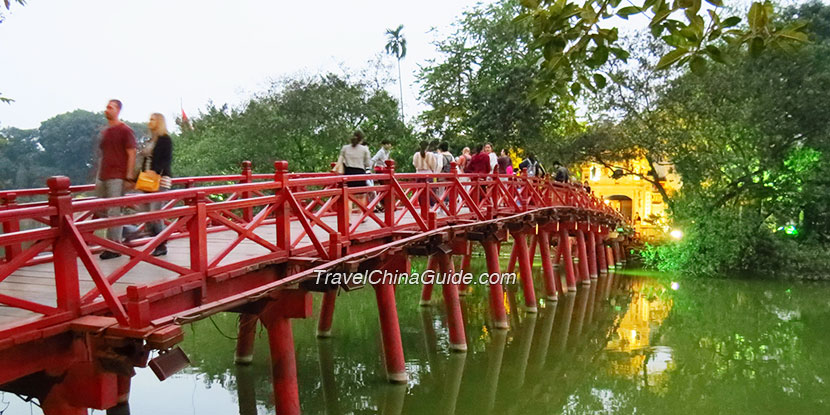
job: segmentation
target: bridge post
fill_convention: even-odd
[[[439,270],[444,276],[444,281],[442,285],[442,292],[445,305],[447,309],[447,322],[449,330],[450,344],[451,351],[463,352],[467,352],[467,345],[463,317],[457,287],[451,280],[450,275],[452,273],[449,253],[439,252],[435,254]]]
[[[275,191],[275,203],[279,202],[274,211],[276,230],[276,243],[277,247],[285,251],[286,255],[290,255],[291,240],[290,237],[290,225],[291,215],[288,201],[287,201],[290,190],[288,187],[288,165],[287,161],[275,161],[274,166],[275,172],[274,177],[274,181],[281,184],[279,191]]]
[[[203,191],[198,191],[192,199],[187,203],[195,207],[196,212],[187,223],[187,228],[189,235],[190,265],[192,271],[197,272],[202,274],[202,290],[201,294],[204,299],[206,295],[207,271],[208,263],[206,223],[207,217],[206,204],[205,200],[206,196]]]
[[[9,210],[17,207],[16,198],[16,193],[11,192],[9,193],[0,193],[0,210]],[[9,219],[0,223],[2,227],[2,233],[6,234],[20,231],[20,224],[18,219]],[[20,243],[13,244],[4,246],[6,261],[10,261],[22,251],[22,244]]]
[[[516,253],[519,264],[522,287],[525,301],[526,311],[530,313],[537,313],[536,301],[532,277],[532,266],[524,231],[514,232]]]
[[[458,172],[457,163],[454,161],[450,163],[450,168],[453,178],[452,182],[446,187],[448,195],[450,215],[454,216],[458,214],[458,193],[459,189],[457,187],[459,182],[458,177]]]
[[[434,286],[434,284],[430,282],[424,282],[422,286],[421,296],[419,304],[421,306],[429,306],[431,302],[431,297]],[[438,271],[438,267],[437,262],[435,255],[429,255],[428,258],[426,270],[429,271],[433,271],[433,276]]]
[[[246,184],[252,182],[252,166],[251,162],[246,160],[241,163],[242,171],[241,173],[243,177],[240,183]],[[253,207],[247,207],[243,209],[242,216],[245,221],[250,223],[253,218]],[[241,193],[240,198],[245,199],[250,198],[251,194],[250,192],[246,191]]]
[[[598,259],[599,271],[601,273],[608,273],[608,269],[606,259],[606,253],[604,239],[604,234],[601,230],[597,233],[596,242],[596,250]]]
[[[597,265],[596,244],[596,233],[592,226],[589,223],[588,234],[587,246],[588,252],[588,262],[590,278],[593,279],[598,279]]]
[[[584,231],[578,227],[576,231],[577,246],[579,262],[580,279],[583,285],[590,285],[590,280],[587,251]]]
[[[255,341],[256,329],[258,319],[255,314],[247,313],[239,313],[238,333],[235,357],[235,364],[246,365],[251,363],[253,359],[254,345]]]
[[[53,176],[46,181],[50,190],[48,204],[56,209],[56,214],[50,218],[50,226],[58,229],[59,233],[53,245],[53,263],[56,283],[57,307],[63,310],[71,312],[75,315],[80,315],[80,295],[77,260],[78,256],[72,242],[72,236],[65,221],[73,221],[71,209],[72,197],[69,189],[70,181],[68,177],[62,176]]]
[[[381,281],[372,284],[376,297],[378,308],[383,349],[385,366],[387,374],[387,380],[392,383],[406,383],[408,379],[406,371],[405,362],[396,305],[394,283],[385,278]],[[391,256],[380,269],[390,272],[394,275],[410,272],[411,266],[407,254],[400,253]]]
[[[494,238],[490,237],[482,241],[482,243],[485,253],[487,265],[487,270],[490,277],[488,281],[489,291],[489,303],[494,323],[495,329],[507,329],[509,326],[504,305],[504,292],[500,281],[494,282],[493,278],[501,276],[500,266],[499,262],[498,243]]]
[[[559,223],[559,244],[561,248],[564,259],[564,263],[566,272],[566,282],[568,287],[568,291],[575,292],[576,290],[576,285],[570,238],[568,230],[569,227],[567,223]]]
[[[308,318],[312,312],[312,298],[309,292],[301,290],[282,290],[273,295],[260,316],[260,320],[267,330],[268,334],[271,358],[271,368],[276,410],[280,414],[300,414],[300,406],[293,335],[290,318]]]
[[[607,259],[607,263],[610,271],[610,268],[616,268],[616,264],[615,253],[613,249],[613,242],[608,242],[605,247]]]
[[[558,299],[555,283],[555,276],[551,259],[550,248],[550,235],[547,229],[542,228],[539,232],[538,238],[540,254],[544,278],[546,297],[547,301],[557,301]]]
[[[386,172],[388,176],[388,181],[386,184],[388,188],[388,191],[384,199],[384,222],[386,226],[391,227],[395,226],[395,193],[392,184],[395,180],[395,162],[392,160],[385,160],[386,168]]]
[[[338,291],[337,289],[333,289],[324,292],[320,311],[320,315],[318,323],[317,333],[316,334],[318,338],[324,338],[331,337],[331,331],[336,300]]]
[[[615,239],[612,246],[614,253],[615,261],[615,265],[620,266],[625,262],[621,252],[620,246],[619,242]]]

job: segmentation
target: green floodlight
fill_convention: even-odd
[[[786,235],[795,236],[799,235],[798,234],[798,230],[795,225],[786,225],[778,228],[779,231],[783,231]]]

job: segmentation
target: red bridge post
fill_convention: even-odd
[[[242,171],[241,173],[243,177],[240,183],[245,184],[252,182],[252,163],[246,160],[241,163]],[[253,207],[244,207],[243,210],[243,218],[246,222],[250,223],[253,218]],[[251,193],[247,191],[240,193],[240,199],[247,199],[251,197]]]
[[[253,359],[254,345],[258,318],[255,314],[247,313],[239,313],[239,323],[237,342],[235,357],[235,363],[238,364],[246,365],[251,363]]]
[[[16,193],[11,192],[9,193],[0,193],[0,210],[10,210],[17,207],[16,198]],[[2,233],[6,234],[20,231],[20,224],[18,219],[9,219],[0,223],[2,227]],[[16,243],[14,244],[8,245],[1,247],[5,249],[4,255],[7,261],[10,261],[22,251],[22,247],[21,243]]]
[[[489,237],[482,242],[485,252],[488,274],[490,275],[489,288],[489,301],[495,329],[506,329],[509,327],[504,304],[504,294],[503,287],[500,281],[493,282],[494,276],[501,276],[499,260],[498,243],[493,237]]]
[[[331,336],[333,317],[338,290],[334,289],[324,291],[320,312],[316,336],[319,338],[327,338]]]
[[[69,178],[64,176],[53,176],[46,181],[50,191],[48,204],[56,209],[56,214],[50,218],[50,226],[58,229],[59,233],[53,245],[53,263],[56,283],[57,305],[61,310],[69,311],[76,315],[80,315],[80,295],[77,260],[78,256],[73,245],[71,232],[66,222],[73,220],[71,208],[72,198],[69,188],[70,184]]]
[[[447,309],[447,323],[449,328],[450,348],[452,351],[463,352],[467,352],[467,346],[464,323],[457,288],[452,282],[445,279],[442,285],[442,291],[445,305]],[[451,272],[450,256],[447,253],[439,252],[435,255],[439,270],[447,278]]]
[[[587,242],[588,254],[588,260],[590,279],[598,279],[597,263],[596,240],[596,232],[593,225],[589,224],[588,231],[588,238]]]
[[[563,257],[566,273],[566,282],[568,287],[568,291],[575,292],[576,290],[576,285],[573,260],[572,255],[572,251],[569,233],[568,230],[570,224],[566,223],[559,223],[559,243],[564,259]]]
[[[275,400],[276,412],[280,414],[300,414],[300,407],[296,366],[295,351],[290,318],[308,318],[312,312],[312,298],[309,292],[301,290],[282,290],[273,295],[273,299],[268,302],[259,318],[268,331],[272,370],[272,378]]]
[[[577,246],[579,262],[580,279],[583,285],[589,285],[591,280],[590,279],[587,253],[585,237],[584,232],[580,227],[582,225],[578,225],[576,232]]]
[[[544,279],[546,298],[549,301],[557,301],[558,299],[555,282],[555,276],[553,268],[550,250],[550,233],[545,227],[540,228],[537,240],[538,241]]]
[[[605,249],[604,236],[603,228],[601,227],[597,234],[596,239],[596,250],[598,259],[599,273],[608,273],[606,258],[606,253]]]
[[[384,280],[379,283],[371,285],[375,291],[378,308],[385,366],[388,381],[392,383],[406,383],[408,378],[406,371],[404,356],[396,305],[394,283]],[[400,253],[389,258],[381,268],[395,275],[403,273],[409,273],[411,269],[409,258],[406,254]]]
[[[514,232],[515,247],[517,258],[519,263],[521,282],[525,301],[526,311],[530,313],[536,313],[537,309],[533,281],[531,258],[529,256],[529,252],[524,231]]]

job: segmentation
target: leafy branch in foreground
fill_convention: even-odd
[[[774,21],[774,7],[770,1],[752,3],[746,15],[746,25],[740,25],[743,18],[736,16],[724,16],[722,0],[706,0],[706,6],[699,0],[645,0],[638,6],[628,0],[588,0],[583,4],[567,0],[520,0],[525,9],[516,19],[530,21],[533,40],[529,47],[543,51],[541,79],[543,95],[557,94],[563,96],[578,95],[583,87],[593,90],[604,87],[608,80],[598,70],[612,56],[625,61],[631,53],[617,44],[618,28],[605,23],[616,17],[627,19],[632,16],[643,15],[651,19],[648,25],[652,35],[672,47],[659,60],[656,69],[687,65],[696,74],[705,74],[708,60],[724,64],[731,53],[746,46],[752,56],[757,56],[767,48],[790,50],[807,41],[805,30],[806,23],[794,22],[779,28]]]

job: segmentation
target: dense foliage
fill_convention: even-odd
[[[7,128],[0,131],[0,188],[44,187],[46,178],[55,175],[66,175],[75,184],[92,183],[97,168],[98,146],[101,131],[107,126],[107,121],[103,113],[95,113],[83,110],[77,110],[59,115],[42,122],[39,128],[26,130],[15,128]],[[144,124],[126,122],[134,131],[137,139],[147,135]]]
[[[425,66],[420,73],[421,99],[431,107],[420,115],[428,135],[447,140],[456,148],[487,141],[494,143],[497,148],[505,147],[540,152],[557,139],[580,128],[575,122],[572,107],[562,99],[540,100],[534,95],[540,68],[537,64],[542,54],[529,49],[530,37],[527,23],[513,20],[522,9],[517,1],[509,0],[475,8],[465,13],[457,23],[455,33],[434,43],[442,57]]]
[[[341,146],[345,144],[355,129],[362,129],[372,150],[377,150],[382,139],[392,139],[401,153],[393,153],[393,158],[400,160],[414,148],[410,132],[399,119],[397,101],[384,90],[366,81],[330,74],[304,79],[290,79],[276,85],[268,92],[254,97],[240,109],[212,106],[203,114],[194,120],[192,129],[186,129],[175,141],[176,150],[173,170],[178,175],[232,174],[238,172],[242,161],[251,160],[256,171],[271,172],[275,160],[287,160],[291,171],[328,171],[331,162],[336,161]],[[405,169],[408,163],[401,163]]]

